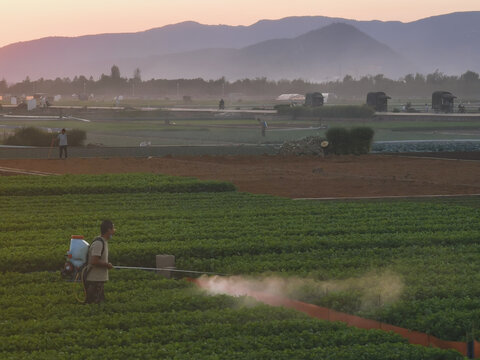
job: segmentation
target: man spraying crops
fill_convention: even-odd
[[[100,228],[101,232],[101,236],[94,239],[88,251],[88,264],[86,268],[85,286],[86,298],[86,303],[89,304],[94,303],[98,304],[104,301],[104,283],[109,279],[108,274],[108,270],[113,268],[112,264],[108,262],[108,243],[109,241],[115,233],[115,227],[111,220],[104,220],[101,224]]]

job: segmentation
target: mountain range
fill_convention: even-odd
[[[347,74],[355,76],[382,74],[395,78],[414,72],[427,73],[437,70],[450,74],[460,74],[468,70],[480,72],[480,11],[455,13],[432,17],[408,23],[396,22],[364,21],[316,16],[302,17],[292,17],[276,20],[263,20],[249,26],[205,25],[194,22],[185,22],[135,33],[104,34],[75,37],[51,37],[11,44],[0,48],[0,76],[11,82],[21,81],[28,75],[31,79],[44,78],[69,77],[81,75],[98,77],[102,73],[108,74],[113,63],[119,66],[123,76],[131,77],[135,68],[140,67],[143,79],[156,78],[194,78],[217,79],[223,76],[230,79],[264,76],[273,79],[286,79],[301,78],[314,81],[341,78]]]

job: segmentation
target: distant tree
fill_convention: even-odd
[[[0,92],[2,92],[2,93],[7,91],[8,87],[8,85],[5,79],[3,78],[0,82]]]
[[[472,71],[468,71],[466,72],[460,76],[459,80],[460,82],[459,86],[461,90],[462,93],[466,94],[470,97],[475,97],[479,95],[480,93],[480,77],[478,73]]]
[[[53,94],[82,94],[84,91],[98,95],[136,95],[162,97],[169,97],[177,94],[178,88],[181,93],[193,96],[218,96],[224,93],[240,93],[250,96],[269,96],[274,98],[283,93],[297,93],[302,94],[315,91],[333,93],[339,101],[347,103],[353,100],[357,103],[364,100],[367,93],[371,91],[384,91],[391,97],[412,99],[417,98],[422,100],[430,97],[432,92],[438,90],[450,91],[461,99],[474,99],[480,97],[480,75],[472,71],[468,71],[460,76],[446,75],[437,70],[433,73],[426,75],[418,74],[408,74],[401,78],[396,80],[388,78],[381,74],[364,76],[358,79],[348,75],[343,78],[321,83],[308,82],[302,79],[272,81],[264,77],[240,79],[232,82],[227,81],[224,77],[216,80],[205,80],[201,78],[189,79],[158,79],[142,80],[141,71],[138,67],[129,79],[121,77],[120,71],[117,65],[113,65],[109,75],[102,74],[96,81],[91,75],[88,79],[84,75],[76,76],[73,81],[68,78],[58,78],[51,80],[41,78],[32,82],[28,76],[19,83],[8,85],[5,80],[0,81],[0,92],[15,94],[30,94],[34,92],[43,92]]]
[[[142,80],[141,77],[141,72],[140,68],[137,67],[134,71],[133,78],[134,82],[138,84],[139,82],[140,84]]]
[[[404,79],[407,84],[409,83],[413,83],[415,80],[414,75],[412,74],[407,74],[404,78]]]
[[[423,74],[417,73],[416,73],[415,77],[415,81],[418,83],[425,83],[425,76]]]
[[[475,72],[471,71],[468,71],[466,72],[460,76],[460,80],[464,81],[466,83],[474,83],[478,81],[479,79],[479,74]]]
[[[445,75],[437,69],[434,73],[430,74],[428,74],[426,79],[427,83],[431,84],[432,85],[437,85],[442,83],[445,79]]]
[[[117,65],[113,65],[111,68],[111,74],[110,76],[112,80],[119,80],[121,76],[120,75],[120,70],[118,66]]]

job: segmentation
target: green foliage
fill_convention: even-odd
[[[360,106],[352,105],[333,105],[331,106],[310,107],[302,106],[296,106],[292,107],[286,106],[277,106],[276,108],[279,115],[289,115],[293,118],[304,117],[339,118],[372,118],[376,112],[371,108],[364,105]]]
[[[290,104],[278,104],[274,106],[274,110],[275,110],[280,114],[285,114],[289,112],[291,108],[292,108]]]
[[[166,358],[176,351],[187,358],[194,350],[206,357],[223,350],[228,357],[274,358],[324,358],[324,354],[338,354],[338,358],[393,358],[396,350],[404,358],[457,359],[458,354],[407,345],[404,341],[357,333],[342,332],[340,328],[325,332],[308,319],[283,317],[268,307],[237,310],[239,303],[228,297],[203,298],[193,294],[189,284],[140,278],[134,273],[112,270],[112,280],[107,286],[108,305],[101,309],[73,305],[72,284],[57,281],[58,273],[29,273],[33,271],[57,271],[62,268],[71,234],[82,234],[89,241],[98,235],[100,220],[111,217],[118,229],[111,242],[110,261],[116,265],[155,266],[155,254],[175,254],[177,268],[221,273],[258,275],[267,273],[330,281],[359,278],[370,272],[387,270],[401,276],[406,287],[398,300],[387,305],[366,308],[360,305],[358,292],[329,290],[328,295],[312,290],[305,294],[305,300],[403,327],[428,333],[446,340],[464,340],[465,332],[480,322],[480,289],[472,284],[479,280],[480,266],[478,259],[480,231],[478,197],[446,200],[298,202],[286,199],[233,192],[213,193],[166,193],[151,188],[165,180],[161,175],[120,175],[49,177],[0,177],[0,214],[0,292],[0,358],[57,358],[61,351],[85,358],[93,357],[93,351],[133,354],[165,354]],[[91,190],[103,182],[114,189],[105,194]],[[47,195],[55,185],[61,189],[61,195]],[[77,181],[85,186],[84,190],[71,192]],[[30,196],[21,196],[21,187],[29,189]],[[219,333],[227,338],[218,349]],[[255,333],[260,344],[253,349]],[[333,346],[324,337],[340,342]],[[346,345],[338,337],[354,341]],[[104,333],[100,340],[91,334]]]
[[[15,133],[4,140],[4,145],[27,146],[32,146],[47,147],[51,145],[54,135],[35,127],[26,127],[22,128],[15,129]]]
[[[355,127],[350,130],[351,152],[355,154],[366,154],[370,152],[373,140],[374,134],[374,130],[369,127]]]
[[[76,285],[62,281],[56,274],[43,272],[28,274],[9,273],[0,275],[0,312],[2,323],[0,330],[0,359],[61,359],[67,357],[72,360],[93,359],[246,359],[386,359],[462,359],[456,352],[411,345],[398,335],[378,330],[362,330],[339,323],[333,323],[309,318],[305,315],[294,311],[260,304],[248,307],[242,306],[244,299],[224,296],[205,296],[188,282],[164,280],[152,273],[111,270],[111,281],[105,285],[107,303],[99,306],[75,304],[74,292],[81,290]]]
[[[326,135],[329,145],[329,150],[335,154],[339,155],[352,154],[366,154],[370,152],[373,140],[374,130],[368,127],[355,127],[349,130],[345,128],[337,127],[327,129]]]
[[[4,142],[5,145],[27,146],[48,147],[52,145],[52,141],[55,146],[57,139],[57,134],[48,132],[39,128],[33,127],[23,127],[15,130],[15,133],[7,138]],[[68,140],[68,144],[71,146],[82,146],[86,138],[86,131],[78,129],[73,129],[67,132]]]
[[[179,193],[216,192],[235,191],[235,186],[230,183],[218,181],[201,181],[195,178],[177,177],[153,174],[110,174],[93,176],[87,175],[65,175],[50,177],[44,177],[38,178],[30,176],[16,176],[0,178],[0,195],[15,195],[19,196],[32,195],[92,194],[125,193],[148,193],[152,192]]]
[[[334,127],[327,130],[326,135],[327,140],[329,143],[329,152],[331,152],[338,155],[342,155],[351,153],[351,141],[350,132],[345,128],[338,127]]]
[[[85,130],[77,129],[73,129],[68,131],[67,135],[68,139],[68,144],[71,146],[83,146],[85,141],[87,137],[86,131]]]

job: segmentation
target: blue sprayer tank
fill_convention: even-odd
[[[72,235],[71,238],[69,251],[67,253],[69,260],[76,268],[80,268],[82,266],[86,263],[89,246],[89,243],[85,241],[83,236],[76,235]]]

